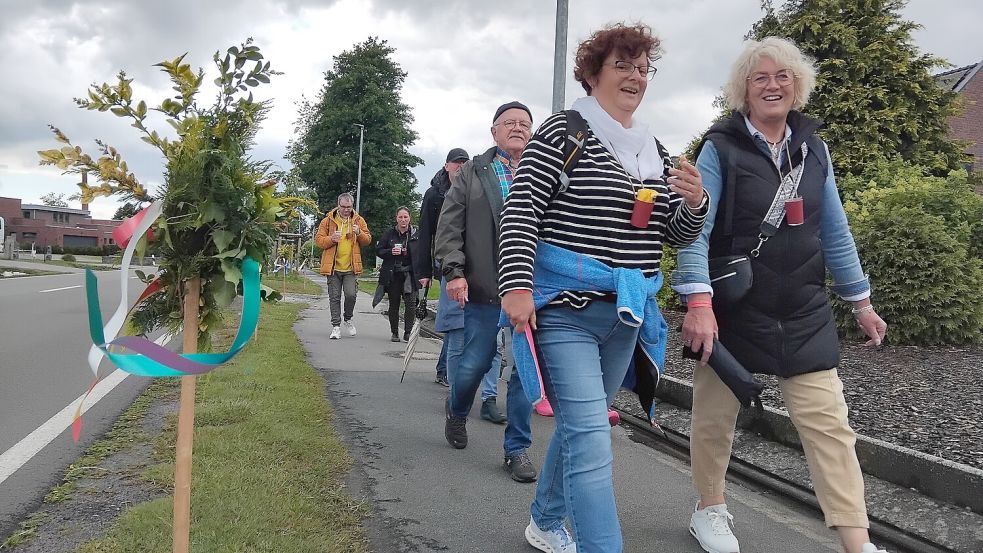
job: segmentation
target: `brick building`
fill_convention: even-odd
[[[13,235],[18,245],[26,249],[33,243],[38,250],[49,246],[78,247],[97,247],[115,244],[110,233],[123,221],[92,219],[86,205],[79,209],[30,204],[23,204],[21,199],[0,197],[0,215],[5,221],[5,232],[7,236]]]
[[[960,115],[950,118],[949,123],[950,129],[949,138],[971,142],[966,152],[973,156],[969,170],[975,172],[983,172],[983,69],[983,61],[936,75],[936,81],[942,86],[958,93],[961,99],[963,111]]]

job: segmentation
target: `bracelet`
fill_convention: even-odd
[[[852,308],[851,310],[852,314],[856,317],[862,313],[868,311],[872,311],[875,309],[871,303],[866,305],[859,308]]]
[[[705,300],[699,300],[697,301],[691,301],[686,304],[688,309],[705,307],[706,308],[712,308],[712,302]]]

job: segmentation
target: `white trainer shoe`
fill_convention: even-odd
[[[352,337],[356,336],[356,328],[354,324],[351,320],[344,321],[344,323],[348,336]]]
[[[696,508],[691,518],[690,532],[704,550],[709,553],[740,553],[738,541],[732,530],[733,516],[728,512],[725,504],[714,505],[701,510]]]
[[[341,335],[341,327],[339,326],[334,326],[330,335],[329,338],[335,340],[340,339]]]
[[[871,543],[867,543],[862,546],[861,553],[887,553],[887,551],[883,549],[878,549],[875,545]]]
[[[547,531],[540,529],[531,517],[530,522],[525,531],[525,537],[528,543],[539,550],[548,553],[576,553],[577,550],[575,542],[565,526],[561,526],[554,530]]]

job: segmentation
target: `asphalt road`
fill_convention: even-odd
[[[82,273],[0,279],[0,456],[12,452],[31,433],[69,405],[73,406],[94,380],[86,360],[90,345]],[[0,470],[0,537],[7,535],[40,501],[51,486],[59,482],[68,466],[115,421],[117,417],[147,385],[148,379],[127,377],[85,414],[82,440],[77,444],[73,443],[70,429],[57,428],[51,433],[55,438],[13,473],[9,474],[15,464],[8,458]],[[100,287],[100,303],[104,318],[114,311],[119,300],[119,271],[102,271],[96,273]],[[131,304],[142,290],[142,284],[131,275],[129,294]],[[115,369],[104,360],[99,370],[102,377],[112,373]]]
[[[328,340],[330,327],[326,295],[305,311],[295,327],[312,363],[325,378],[326,391],[335,413],[334,423],[356,461],[347,484],[356,498],[367,502],[374,515],[366,519],[370,548],[377,553],[425,552],[486,553],[533,551],[523,538],[535,485],[514,483],[502,469],[503,428],[481,420],[477,401],[468,422],[469,444],[465,450],[453,450],[443,438],[443,403],[447,389],[434,384],[433,366],[441,343],[424,339],[404,381],[400,383],[402,344],[389,343],[388,320],[370,311],[370,296],[360,293],[356,309],[357,337]],[[688,532],[689,517],[696,500],[687,465],[633,440],[625,426],[612,429],[615,486],[626,552],[698,553],[702,550]],[[830,553],[838,550],[836,537],[817,517],[770,494],[730,482],[728,489],[728,506],[735,517],[743,551]],[[552,430],[552,420],[534,414],[532,460],[539,466]],[[499,395],[500,407],[504,407],[504,388]]]

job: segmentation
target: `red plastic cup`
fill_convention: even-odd
[[[641,229],[647,228],[654,205],[654,202],[647,202],[636,199],[634,203],[630,224],[634,227]]]
[[[785,204],[786,212],[786,221],[789,226],[797,226],[803,224],[804,220],[803,200],[801,197],[797,197],[786,200]]]

